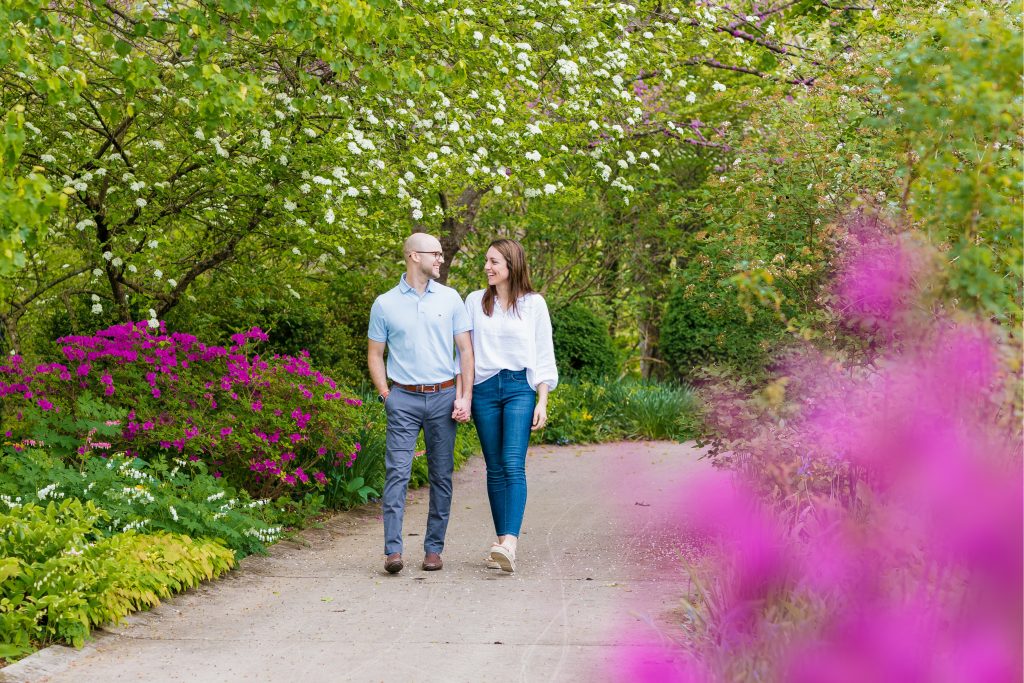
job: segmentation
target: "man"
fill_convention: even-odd
[[[386,479],[382,499],[385,540],[385,570],[393,575],[404,568],[402,530],[406,495],[417,437],[423,429],[430,484],[429,507],[422,570],[441,570],[443,563],[441,558],[451,505],[456,421],[468,422],[471,406],[474,362],[470,335],[471,323],[458,292],[436,282],[444,256],[440,242],[431,235],[416,232],[404,242],[405,273],[397,286],[376,298],[371,310],[368,334],[368,363],[370,375],[387,413],[386,448]],[[459,368],[453,356],[453,345],[459,349]],[[388,351],[386,369],[384,359],[385,346]]]

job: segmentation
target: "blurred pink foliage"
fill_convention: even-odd
[[[679,514],[693,534],[711,541],[706,562],[692,570],[695,588],[686,600],[701,616],[685,624],[673,655],[664,643],[627,648],[618,670],[622,681],[696,681],[759,680],[805,683],[1021,681],[1024,589],[1020,415],[1012,404],[1021,384],[1017,369],[1007,370],[999,331],[983,322],[931,309],[920,300],[930,255],[906,241],[884,235],[871,224],[850,230],[856,242],[834,284],[835,312],[841,323],[872,337],[872,353],[856,358],[805,348],[782,365],[784,377],[756,396],[734,389],[717,392],[708,412],[731,451],[721,460],[731,469],[715,480],[697,482],[681,495]]]

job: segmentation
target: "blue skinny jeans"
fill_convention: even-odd
[[[471,410],[483,452],[487,473],[487,489],[496,535],[519,536],[527,497],[527,486],[525,474],[525,464],[536,399],[536,394],[527,381],[526,370],[506,370],[474,387]]]

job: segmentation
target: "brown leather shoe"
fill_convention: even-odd
[[[391,574],[395,574],[401,571],[404,566],[401,553],[392,553],[386,557],[384,567],[387,572]]]
[[[441,570],[443,566],[443,562],[441,556],[437,553],[431,552],[426,554],[421,568],[426,571],[434,571]]]

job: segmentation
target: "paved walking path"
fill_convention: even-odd
[[[258,682],[413,681],[612,681],[609,665],[627,645],[622,634],[632,626],[670,628],[682,586],[672,533],[664,528],[678,484],[707,466],[692,446],[670,443],[615,443],[596,446],[531,448],[527,466],[529,497],[519,553],[519,573],[509,574],[484,568],[483,558],[492,538],[482,458],[474,458],[456,475],[455,497],[442,572],[423,572],[419,567],[427,508],[426,490],[412,492],[406,515],[406,569],[394,577],[383,572],[382,526],[375,506],[335,516],[320,529],[303,532],[304,543],[277,543],[268,557],[250,557],[225,578],[179,596],[108,631],[102,631],[81,650],[54,646],[0,671],[0,682],[107,683],[118,681]]]

